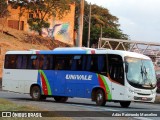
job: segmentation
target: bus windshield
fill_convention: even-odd
[[[135,87],[146,88],[154,88],[156,85],[156,77],[153,64],[151,60],[147,59],[134,58],[130,57],[126,57],[125,59],[126,73],[127,81],[128,79],[129,83]]]

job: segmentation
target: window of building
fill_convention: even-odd
[[[33,13],[29,13],[29,19],[32,19],[33,17]]]

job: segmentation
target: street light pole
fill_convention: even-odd
[[[89,16],[89,21],[88,32],[88,36],[87,47],[90,47],[90,32],[91,20],[91,3],[90,3]]]
[[[84,0],[81,0],[80,3],[80,14],[78,22],[79,26],[78,24],[78,30],[77,41],[77,45],[75,46],[82,47],[82,43],[83,29],[83,23],[84,9]]]
[[[101,30],[99,42],[98,48],[100,48],[102,43],[102,35],[103,33],[102,28],[102,24],[101,26]]]

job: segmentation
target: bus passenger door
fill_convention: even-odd
[[[112,94],[112,100],[124,100],[125,91],[124,80],[124,73],[123,64],[122,57],[118,55],[117,55],[112,54],[108,55],[108,69],[109,67],[108,71],[109,75],[108,73],[108,78],[109,78],[111,82],[112,80],[112,88],[111,86],[112,90],[111,88]]]

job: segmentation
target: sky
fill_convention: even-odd
[[[113,15],[119,18],[120,28],[123,32],[124,33],[128,35],[131,40],[143,41],[154,42],[160,42],[160,0],[85,0],[88,2],[92,4],[96,4],[108,9],[112,15]]]

